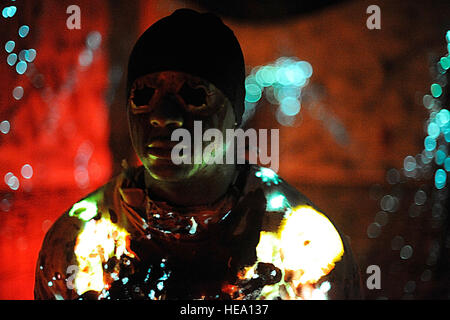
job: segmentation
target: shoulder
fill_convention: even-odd
[[[120,176],[113,179],[103,186],[99,188],[75,203],[58,218],[47,232],[45,236],[41,247],[36,265],[35,284],[35,298],[40,299],[72,299],[75,293],[70,291],[70,282],[68,289],[68,280],[70,281],[70,276],[73,272],[78,270],[78,260],[75,249],[77,245],[81,244],[80,234],[89,230],[89,226],[94,224],[99,221],[103,213],[102,208],[106,199],[105,194],[112,191],[116,183],[120,180]]]
[[[247,171],[247,179],[245,188],[245,192],[249,192],[260,188],[264,193],[267,203],[267,211],[282,211],[288,207],[292,208],[301,205],[307,205],[313,207],[315,207],[313,203],[303,194],[284,180],[284,179],[271,169],[254,165],[249,165]]]
[[[266,208],[259,239],[256,249],[257,261],[252,267],[247,268],[247,274],[252,274],[259,263],[271,263],[284,274],[283,287],[290,289],[287,298],[315,298],[330,298],[334,296],[341,298],[354,296],[349,287],[355,287],[359,286],[358,271],[353,259],[351,249],[343,234],[327,215],[316,207],[307,197],[286,182],[271,169],[255,166],[251,166],[248,171],[247,190],[263,189],[266,200]],[[268,287],[265,297],[269,299],[279,296],[279,284],[272,288]],[[334,290],[323,291],[330,283]],[[321,292],[320,288],[323,282],[327,283]]]

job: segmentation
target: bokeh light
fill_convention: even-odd
[[[439,84],[435,83],[431,85],[431,93],[433,96],[433,97],[437,98],[441,96],[442,92],[442,88]]]
[[[313,73],[313,69],[310,63],[306,61],[301,61],[292,57],[280,57],[274,63],[263,66],[255,67],[246,78],[245,85],[246,93],[245,100],[247,104],[246,113],[251,114],[251,110],[247,109],[256,107],[257,102],[262,98],[263,94],[268,102],[278,106],[276,113],[276,119],[281,125],[288,126],[292,126],[298,122],[296,116],[300,113],[301,107],[301,102],[302,88],[307,85],[309,79]]]
[[[5,49],[7,53],[11,53],[14,50],[15,46],[15,42],[12,40],[8,40],[10,41],[7,41],[5,45]]]
[[[19,86],[18,86],[14,88],[12,94],[14,98],[14,99],[19,100],[23,97],[24,91],[23,87]]]
[[[25,25],[23,25],[19,28],[18,33],[21,38],[25,38],[28,34],[30,29],[29,26]]]
[[[7,60],[8,65],[12,66],[16,63],[17,59],[17,55],[14,53],[12,53],[8,55]]]
[[[14,16],[17,11],[17,7],[15,6],[10,6],[3,8],[2,12],[2,16],[5,18],[12,18]]]
[[[10,130],[10,122],[6,120],[3,120],[0,124],[0,132],[4,134],[8,134]]]
[[[27,68],[27,63],[24,61],[19,61],[16,66],[16,72],[19,74],[24,74],[26,72]]]
[[[21,171],[21,175],[26,179],[30,179],[33,175],[33,169],[30,164],[26,164],[22,166]]]

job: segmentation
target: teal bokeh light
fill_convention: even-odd
[[[427,136],[424,141],[425,150],[428,151],[433,151],[436,147],[437,143],[435,139],[430,136]]]
[[[437,189],[442,189],[446,184],[447,175],[446,171],[442,169],[437,169],[435,175],[435,185]]]

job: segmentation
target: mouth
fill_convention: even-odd
[[[148,153],[150,157],[155,158],[168,160],[171,159],[171,153],[173,148],[178,142],[165,139],[156,139],[147,145],[147,153]]]

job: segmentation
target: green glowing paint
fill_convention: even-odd
[[[85,199],[73,205],[71,209],[69,211],[69,216],[73,216],[79,218],[80,220],[87,221],[91,220],[91,219],[97,215],[98,210],[97,203],[95,200],[91,199]]]

